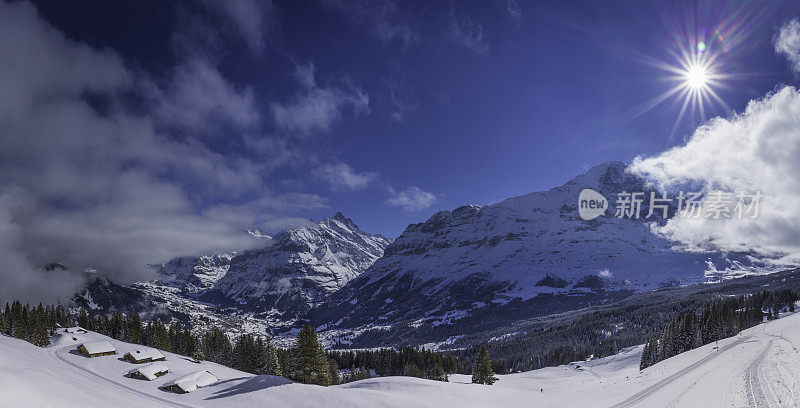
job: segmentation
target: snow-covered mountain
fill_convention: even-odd
[[[665,223],[665,218],[634,219],[613,217],[618,192],[651,192],[645,180],[628,172],[624,162],[603,163],[551,190],[519,196],[492,205],[468,205],[435,214],[424,222],[410,225],[396,241],[364,232],[340,213],[316,223],[292,228],[271,236],[262,231],[248,230],[252,236],[265,239],[263,248],[197,257],[177,258],[158,266],[159,280],[133,284],[149,301],[196,325],[211,323],[236,330],[259,331],[292,325],[302,318],[326,330],[326,340],[365,347],[393,344],[440,342],[462,334],[502,327],[517,321],[623,299],[638,291],[705,281],[761,264],[749,254],[688,252],[653,232],[652,223]],[[578,196],[583,188],[593,188],[609,200],[609,212],[588,222],[578,217]],[[641,213],[649,212],[645,201]]]
[[[92,272],[83,272],[84,282],[81,288],[72,298],[73,305],[83,308],[90,312],[97,311],[103,312],[122,311],[139,311],[147,308],[150,304],[142,292],[134,288],[116,284]]]
[[[163,283],[172,285],[180,288],[190,293],[197,293],[211,288],[228,272],[232,258],[236,256],[237,252],[229,252],[210,255],[206,255],[174,258],[163,264],[158,267],[159,279]]]
[[[136,295],[154,307],[126,308],[148,314],[156,309],[200,328],[207,324],[214,324],[234,332],[263,332],[272,328],[290,325],[301,315],[364,271],[381,255],[391,239],[361,231],[351,219],[338,212],[334,217],[281,231],[273,236],[256,229],[248,229],[247,234],[264,241],[261,248],[249,250],[175,258],[156,266],[157,279],[120,288],[120,293]],[[87,286],[88,290],[76,296],[76,303],[82,306],[94,306],[97,311],[119,309],[125,305],[95,306],[92,293],[102,293],[103,285],[94,283]]]
[[[458,326],[462,332],[512,322],[519,319],[587,306],[592,303],[616,300],[641,290],[704,281],[709,262],[722,271],[732,262],[747,261],[745,256],[732,259],[732,254],[683,252],[672,243],[652,232],[651,222],[664,222],[664,218],[637,219],[613,217],[618,192],[651,192],[645,180],[628,172],[625,163],[611,162],[599,165],[559,187],[508,199],[499,203],[481,206],[469,205],[436,213],[425,222],[410,225],[385,251],[384,257],[330,298],[310,315],[312,322],[328,329],[348,329],[380,328],[387,337],[401,338],[400,325],[409,333],[428,334],[440,326]],[[607,198],[611,207],[606,215],[589,221],[579,218],[577,197],[584,188],[594,189]],[[442,335],[459,334],[449,330],[440,330]],[[642,207],[643,215],[649,210],[646,204]]]
[[[392,239],[364,232],[350,219],[338,212],[334,217],[281,231],[273,236],[261,230],[249,229],[247,233],[263,242],[263,247],[256,249],[174,258],[160,265],[152,265],[156,272],[156,279],[123,286],[94,275],[87,275],[85,285],[72,299],[74,305],[83,307],[91,312],[102,313],[118,310],[135,311],[145,316],[157,315],[167,318],[176,318],[201,330],[206,326],[212,324],[234,333],[242,332],[263,333],[276,328],[289,326],[300,316],[368,268],[383,252]]]
[[[338,212],[334,217],[324,219],[316,224],[288,229],[275,235],[270,246],[253,250],[243,251],[230,259],[228,271],[201,297],[205,300],[224,305],[230,305],[246,311],[256,311],[270,316],[278,315],[286,319],[291,319],[313,307],[363,272],[383,255],[384,250],[391,240],[380,235],[375,235],[364,232],[350,219]]]

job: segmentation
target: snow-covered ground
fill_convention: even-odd
[[[293,383],[279,377],[255,376],[207,362],[198,365],[184,357],[168,353],[166,364],[172,372],[151,382],[128,378],[123,375],[134,365],[120,359],[124,353],[140,346],[110,340],[118,350],[118,355],[88,359],[73,352],[77,343],[108,338],[94,333],[61,336],[50,348],[39,348],[19,340],[0,335],[0,406],[17,407],[236,407],[270,406],[291,407],[573,407],[682,407],[723,406],[727,407],[800,406],[800,356],[796,347],[800,342],[800,314],[794,314],[747,330],[735,337],[699,348],[659,363],[640,372],[638,366],[641,347],[634,347],[607,358],[503,376],[492,386],[469,384],[469,376],[453,375],[448,383],[404,377],[375,378],[327,388]],[[178,395],[159,390],[161,385],[181,375],[205,368],[216,375],[220,382],[188,394]]]

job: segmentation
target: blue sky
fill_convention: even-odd
[[[186,58],[204,58],[234,89],[248,91],[258,118],[245,129],[220,126],[199,138],[216,152],[248,154],[240,142],[241,134],[283,141],[298,157],[279,165],[262,180],[273,192],[315,194],[324,204],[314,208],[288,208],[262,218],[268,228],[280,225],[275,219],[330,216],[339,209],[367,230],[396,237],[408,223],[422,221],[435,211],[470,203],[482,204],[559,185],[588,167],[607,160],[631,161],[637,155],[652,155],[680,143],[702,120],[698,112],[690,112],[676,125],[680,108],[675,97],[633,119],[627,113],[673,86],[665,72],[643,61],[649,58],[672,64],[670,30],[688,22],[699,31],[724,24],[723,13],[742,10],[719,2],[571,2],[517,2],[512,0],[477,2],[281,2],[241,3],[245,16],[230,17],[224,6],[191,1],[168,6],[158,2],[128,4],[41,2],[36,5],[43,18],[71,38],[119,53],[127,63],[165,80]],[[731,109],[741,111],[749,100],[760,97],[780,83],[795,81],[783,58],[775,54],[772,42],[778,26],[800,8],[789,3],[769,2],[747,10],[746,40],[733,44],[725,68],[739,77],[718,93]],[[289,106],[304,96],[324,98],[305,88],[297,76],[301,70],[313,71],[314,89],[332,91],[333,108],[324,119],[309,117],[280,124],[274,106]],[[319,167],[350,170],[359,180],[349,186],[340,186],[320,175]],[[411,194],[413,208],[394,206],[387,201],[400,192],[416,188],[431,195]],[[708,110],[706,117],[731,114],[727,108],[716,106]],[[244,202],[259,195],[255,190],[231,199]],[[201,198],[201,206],[216,204],[218,198]]]

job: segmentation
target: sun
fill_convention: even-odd
[[[708,74],[704,66],[698,65],[693,65],[688,68],[685,73],[685,85],[690,88],[694,90],[701,90],[706,87],[708,79]]]
[[[663,69],[670,74],[663,78],[674,85],[647,103],[645,111],[653,108],[667,99],[674,98],[681,105],[678,115],[670,135],[674,133],[682,119],[687,112],[697,112],[702,120],[706,120],[706,110],[718,105],[727,110],[730,109],[716,91],[720,88],[726,88],[724,82],[732,77],[724,72],[724,66],[719,58],[721,54],[715,53],[712,46],[703,41],[698,41],[695,46],[680,47],[668,53],[676,59],[673,63],[658,61],[651,62],[655,67]]]

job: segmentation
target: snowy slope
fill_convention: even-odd
[[[503,376],[496,386],[526,391],[532,389],[540,391],[535,400],[537,406],[548,407],[573,406],[614,407],[795,407],[800,406],[800,353],[797,348],[800,343],[800,314],[795,314],[742,331],[740,335],[701,347],[663,361],[642,371],[638,369],[642,346],[625,350],[618,354],[607,358]]]
[[[599,165],[557,188],[508,199],[499,203],[482,206],[470,205],[436,213],[424,223],[412,224],[386,249],[384,257],[338,292],[312,314],[312,321],[329,329],[359,329],[372,325],[409,324],[414,331],[421,326],[434,327],[459,323],[462,331],[486,324],[488,319],[498,321],[497,315],[519,319],[587,306],[591,302],[613,301],[636,291],[705,281],[709,263],[721,270],[746,257],[727,254],[685,252],[675,248],[673,243],[654,234],[649,223],[665,221],[661,218],[635,219],[614,217],[614,206],[618,192],[651,192],[645,180],[627,172],[625,163],[611,162]],[[584,187],[597,190],[610,200],[611,206],[606,216],[590,221],[583,221],[577,214],[578,195]],[[440,340],[457,333],[450,332],[429,341]]]
[[[0,336],[0,406],[19,407],[184,407],[244,407],[263,406],[308,407],[578,407],[689,407],[712,406],[739,407],[795,407],[800,405],[800,314],[794,314],[745,330],[738,336],[707,345],[661,362],[640,372],[638,368],[641,347],[634,347],[607,358],[501,376],[494,386],[469,384],[469,376],[453,375],[450,383],[403,377],[376,378],[330,387],[295,384],[279,377],[254,376],[211,363],[196,364],[169,352],[165,363],[173,372],[152,382],[125,378],[124,373],[135,365],[119,359],[121,354],[90,359],[71,353],[77,343],[88,340],[109,339],[94,333],[64,337],[47,349],[38,348],[20,340]],[[220,378],[218,383],[183,396],[158,390],[159,386],[176,377],[200,369],[208,369]],[[110,340],[122,354],[140,346]]]

